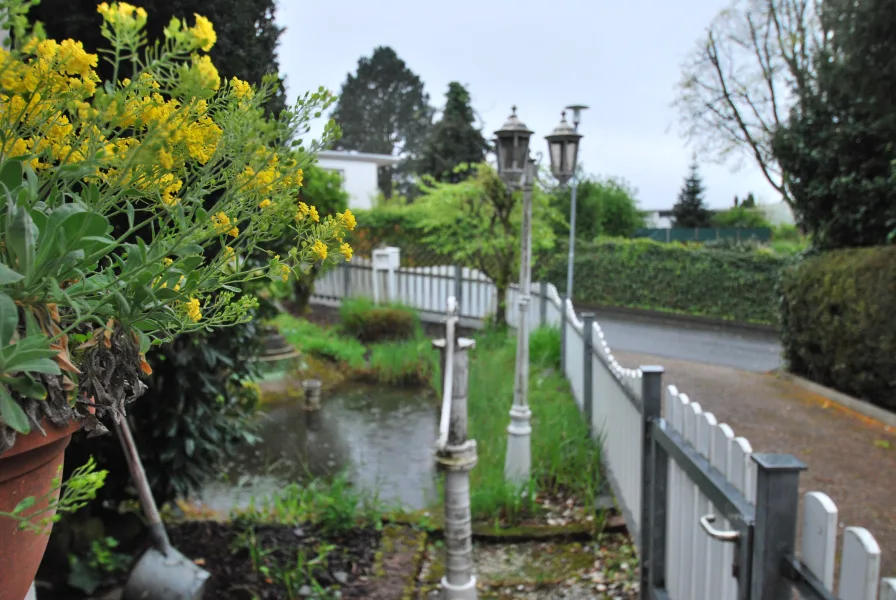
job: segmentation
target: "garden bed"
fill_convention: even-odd
[[[343,598],[369,598],[373,584],[370,580],[381,536],[375,527],[359,527],[334,538],[326,536],[317,526],[306,524],[297,527],[285,525],[247,525],[210,521],[180,523],[171,527],[169,533],[173,545],[212,574],[206,596],[220,600],[242,600],[246,598],[269,600],[310,596],[321,588],[339,587]]]

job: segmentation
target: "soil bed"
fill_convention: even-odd
[[[313,586],[310,580],[298,581],[289,593],[276,573],[277,568],[295,570],[299,553],[304,551],[305,561],[314,561],[323,545],[334,546],[319,563],[307,568],[321,587],[339,586],[342,598],[369,598],[374,588],[368,578],[372,571],[380,541],[380,533],[371,527],[359,528],[340,538],[327,538],[313,524],[298,527],[275,525],[256,525],[249,530],[246,525],[211,521],[177,523],[169,528],[172,545],[211,573],[210,584],[204,596],[218,600],[245,600],[249,598],[264,600],[276,600],[298,596],[301,586]],[[259,560],[271,570],[266,577],[254,569],[246,541],[246,531],[254,531],[255,547],[261,548],[264,556]]]

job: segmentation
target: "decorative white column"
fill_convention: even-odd
[[[439,470],[445,473],[444,501],[446,559],[445,564],[445,575],[441,581],[442,600],[477,600],[476,578],[473,573],[471,509],[470,504],[470,472],[477,462],[476,441],[467,439],[467,405],[469,362],[468,351],[475,346],[474,340],[463,338],[455,340],[454,327],[457,321],[455,304],[453,312],[450,307],[447,339],[433,341],[433,345],[441,351],[444,395],[442,425],[448,428],[443,439],[440,431],[440,445],[436,454],[436,463]]]
[[[523,185],[523,215],[521,227],[521,266],[520,271],[517,342],[514,394],[513,406],[510,411],[511,422],[508,428],[508,441],[505,462],[505,480],[520,487],[529,481],[531,472],[531,412],[528,405],[529,361],[529,318],[528,313],[530,301],[531,273],[531,250],[532,190],[534,174],[531,162],[527,167]]]

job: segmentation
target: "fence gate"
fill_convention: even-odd
[[[701,429],[697,409],[687,415],[688,406],[678,403],[676,412],[677,393],[671,386],[667,414],[672,423],[662,417],[662,367],[643,367],[643,457],[641,523],[641,598],[655,600],[780,600],[789,599],[790,585],[784,580],[781,567],[793,552],[797,518],[799,474],[806,466],[791,455],[771,454],[730,453],[724,463],[710,463],[706,449],[717,441],[724,445],[730,441],[719,427]],[[718,440],[712,438],[712,432],[719,434]]]

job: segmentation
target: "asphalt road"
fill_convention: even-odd
[[[614,350],[665,357],[686,361],[725,366],[756,372],[765,372],[782,366],[781,349],[776,334],[685,323],[652,317],[648,318],[615,314],[602,314],[598,312],[597,317],[609,346]]]

